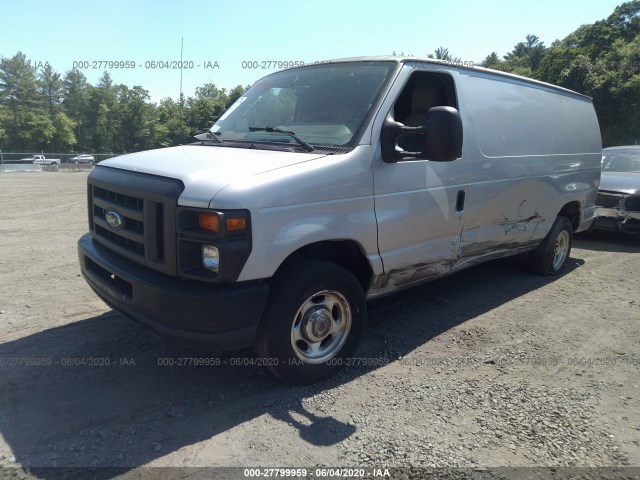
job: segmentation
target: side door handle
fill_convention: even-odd
[[[465,190],[460,190],[457,192],[456,205],[456,212],[459,213],[463,211],[466,197],[466,193]]]

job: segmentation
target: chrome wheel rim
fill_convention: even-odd
[[[307,299],[298,310],[293,320],[291,332],[291,345],[297,357],[307,363],[315,364],[327,361],[336,355],[340,350],[348,337],[352,324],[352,316],[349,304],[344,296],[336,291],[325,290],[314,294]]]
[[[556,239],[554,248],[553,269],[558,270],[562,267],[568,255],[569,247],[569,234],[566,230],[562,230]]]

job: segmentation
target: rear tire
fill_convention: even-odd
[[[573,233],[573,228],[570,220],[566,217],[558,216],[551,230],[540,245],[534,250],[530,254],[529,264],[532,271],[541,275],[557,275],[563,272],[570,255],[572,245]]]
[[[321,261],[309,261],[289,265],[283,268],[273,280],[270,297],[256,339],[255,347],[264,364],[277,376],[286,382],[299,385],[315,383],[335,375],[345,364],[354,351],[365,326],[366,316],[366,304],[364,292],[358,280],[348,271],[332,263]]]

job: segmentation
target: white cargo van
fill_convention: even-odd
[[[480,68],[459,67],[429,59],[378,57],[339,60],[277,72],[260,80],[228,109],[205,135],[193,144],[127,155],[101,162],[88,177],[89,233],[79,240],[80,265],[86,281],[108,305],[158,334],[223,350],[255,345],[261,362],[281,378],[292,383],[311,383],[331,376],[352,356],[366,321],[366,301],[449,274],[481,262],[528,251],[532,268],[543,275],[561,273],[570,254],[573,233],[591,226],[600,176],[601,144],[598,122],[590,99],[577,93],[529,79]]]

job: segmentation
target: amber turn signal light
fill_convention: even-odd
[[[198,213],[198,224],[201,229],[208,231],[215,234],[219,233],[220,229],[220,219],[218,215],[214,213]]]
[[[226,225],[227,231],[236,231],[245,230],[246,228],[246,219],[244,218],[229,218],[227,219],[226,220]]]

